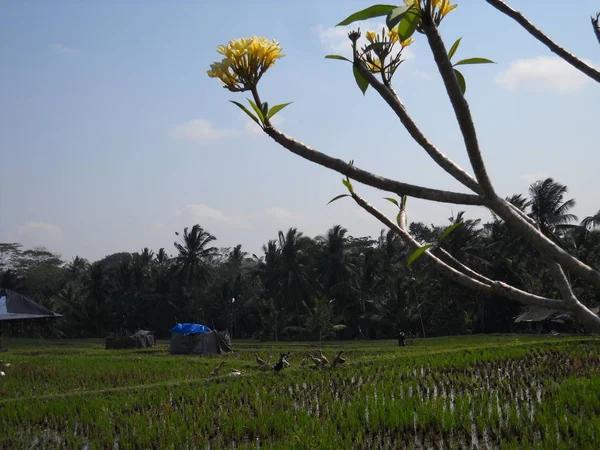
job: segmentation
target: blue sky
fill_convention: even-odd
[[[354,235],[377,235],[382,226],[347,200],[324,206],[343,189],[338,175],[296,157],[261,134],[228,100],[243,101],[243,95],[229,92],[204,74],[211,62],[220,58],[214,48],[234,38],[260,34],[280,41],[286,55],[260,81],[261,96],[271,104],[295,101],[280,114],[280,129],[317,149],[393,178],[439,188],[463,189],[432,162],[408,135],[375,92],[359,93],[348,65],[322,57],[346,46],[345,31],[332,26],[353,12],[371,4],[364,1],[314,1],[198,2],[134,1],[123,2],[4,2],[0,3],[0,147],[3,183],[0,192],[0,242],[20,242],[27,246],[43,245],[69,259],[77,254],[93,260],[114,252],[164,247],[172,254],[175,232],[198,222],[218,238],[217,246],[241,244],[250,252],[259,253],[262,244],[293,225],[312,237],[341,222]],[[600,89],[554,56],[511,21],[480,0],[464,0],[442,25],[441,33],[448,46],[462,35],[458,57],[484,56],[499,64],[466,67],[467,93],[491,177],[502,196],[525,191],[530,183],[550,175],[568,186],[581,218],[600,209],[596,193],[600,157],[597,150]],[[419,35],[393,82],[410,112],[429,138],[453,159],[468,169],[464,146],[423,36]],[[512,0],[511,4],[571,51],[599,67],[599,48],[593,37],[588,17],[599,8],[597,1],[581,0],[574,9],[542,0]],[[441,224],[453,213],[465,209],[471,217],[488,217],[484,210],[409,200],[409,219]],[[379,191],[362,187],[360,191],[384,211],[393,212]]]

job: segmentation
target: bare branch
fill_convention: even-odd
[[[561,266],[557,263],[553,261],[546,261],[556,284],[566,305],[566,309],[576,312],[577,317],[587,328],[596,332],[600,332],[600,317],[592,312],[577,299],[567,278]]]
[[[468,155],[474,172],[478,182],[487,196],[492,197],[496,195],[485,166],[482,156],[478,141],[474,123],[470,111],[469,106],[462,92],[457,80],[451,63],[440,35],[432,21],[424,21],[423,28],[426,35],[437,66],[442,78],[455,113],[465,144]]]
[[[594,17],[591,18],[591,22],[593,27],[594,32],[599,43],[600,43],[600,12],[596,15],[595,19]]]
[[[486,278],[477,273],[478,280],[458,270],[446,263],[429,251],[427,251],[423,254],[432,262],[435,269],[450,279],[468,288],[490,294],[497,294],[520,302],[524,304],[532,305],[549,308],[561,309],[565,308],[563,301],[539,296],[521,290],[502,282],[489,280],[493,283],[482,282],[481,279]],[[420,244],[406,231],[393,222],[374,207],[354,192],[351,197],[364,209],[403,238],[405,242],[415,249],[420,247]]]
[[[440,247],[435,250],[441,254],[441,259],[446,260],[446,262],[467,275],[485,284],[489,284],[490,285],[494,283],[494,281],[486,277],[471,269],[453,256],[443,248]]]
[[[558,45],[530,22],[520,13],[512,8],[501,0],[485,0],[491,5],[498,10],[511,18],[521,25],[523,28],[539,41],[550,49],[554,53],[570,64],[574,67],[594,80],[600,83],[600,72],[584,62],[571,53]],[[592,22],[594,23],[596,35],[600,41],[600,32],[597,27],[597,23],[592,18]]]
[[[395,90],[391,86],[387,86],[380,82],[365,66],[362,62],[356,60],[355,65],[359,72],[381,96],[396,114],[404,126],[411,136],[427,153],[438,165],[457,180],[474,192],[480,194],[482,193],[481,187],[473,177],[449,158],[427,139],[409,115]]]
[[[583,280],[588,282],[598,289],[600,289],[600,272],[587,265],[560,247],[554,242],[540,232],[538,228],[523,218],[510,203],[503,199],[496,197],[490,200],[489,208],[507,223],[511,227],[526,239],[541,253],[558,263],[573,274]]]
[[[379,176],[350,164],[340,159],[322,153],[290,137],[271,126],[267,126],[264,131],[278,143],[293,153],[315,163],[333,170],[364,184],[389,192],[393,192],[400,196],[406,195],[417,198],[439,202],[479,206],[484,204],[484,200],[479,196],[429,188],[405,183]]]
[[[486,191],[490,209],[531,242],[537,250],[559,263],[580,278],[587,281],[600,290],[600,273],[577,259],[561,248],[540,232],[530,219],[507,201],[499,197],[494,193],[487,190],[486,185],[480,177],[487,177],[479,149],[468,105],[465,99],[453,73],[453,69],[438,31],[433,24],[424,25],[424,30],[428,38],[431,48],[456,114],[458,121],[466,124],[466,128],[463,132],[469,156],[473,155],[472,162],[482,161],[480,166],[474,165],[473,168],[482,186]]]

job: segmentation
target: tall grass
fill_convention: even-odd
[[[430,339],[427,344],[414,340],[407,348],[398,348],[391,342],[331,343],[322,347],[329,356],[343,346],[348,360],[344,366],[319,370],[298,366],[305,353],[318,349],[310,344],[261,344],[254,342],[236,343],[236,354],[221,357],[169,357],[165,343],[146,351],[104,351],[99,345],[80,342],[71,346],[44,344],[42,351],[33,345],[16,346],[4,359],[11,361],[11,369],[0,383],[0,448],[116,448],[122,449],[155,448],[380,448],[428,447],[437,448],[594,448],[600,441],[600,378],[600,340],[502,336]],[[258,371],[253,352],[276,355],[284,349],[291,352],[292,367],[277,374]],[[209,372],[222,360],[226,361],[221,377],[210,377]],[[228,371],[232,366],[245,371],[242,377],[230,377]]]

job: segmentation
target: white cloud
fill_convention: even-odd
[[[158,233],[162,231],[166,228],[166,226],[163,222],[157,221],[153,221],[153,222],[146,226],[146,230],[151,233]]]
[[[182,209],[177,211],[177,215],[181,215],[185,214],[194,221],[200,223],[205,220],[235,226],[244,227],[249,224],[249,218],[239,215],[225,215],[222,211],[213,208],[205,204],[188,204]]]
[[[311,28],[311,31],[319,37],[321,43],[327,52],[341,55],[346,57],[351,58],[352,54],[350,41],[347,34],[356,27],[349,26],[345,27],[324,27],[322,24]],[[366,30],[372,30],[380,33],[385,24],[378,22],[366,22],[368,26],[360,26]],[[403,59],[407,61],[414,58],[415,55],[408,46],[403,52]],[[368,44],[363,31],[361,37],[357,43],[359,48]],[[400,48],[396,44],[395,48]]]
[[[433,78],[431,74],[430,73],[419,70],[415,70],[413,73],[415,77],[416,77],[423,80],[429,80]]]
[[[220,210],[216,209],[205,204],[189,204],[176,211],[176,216],[184,216],[195,223],[211,222],[217,224],[223,224],[239,228],[245,228],[260,227],[267,223],[288,224],[292,223],[297,224],[305,218],[301,214],[279,207],[268,207],[261,211],[254,212],[249,214],[229,215]]]
[[[251,135],[257,135],[262,134],[261,128],[244,114],[244,127],[241,129],[217,129],[210,121],[203,119],[194,119],[175,126],[168,130],[168,133],[173,139],[190,141],[199,143],[208,142],[212,142],[223,139]],[[271,118],[271,123],[276,126],[281,125],[284,121],[283,115],[279,114]]]
[[[244,128],[244,132],[250,135],[257,135],[264,134],[260,126],[246,116],[245,124]],[[270,119],[271,124],[275,127],[279,127],[285,120],[285,118],[281,114],[277,114]]]
[[[33,243],[43,245],[60,243],[63,239],[63,233],[61,228],[56,225],[47,223],[30,221],[21,225],[18,229],[18,234],[21,238],[25,238]]]
[[[169,130],[169,134],[174,138],[180,140],[185,140],[199,142],[213,141],[230,137],[238,136],[241,132],[237,130],[227,129],[216,129],[210,121],[203,119],[195,119],[176,126]]]
[[[533,173],[521,174],[520,179],[524,184],[528,185],[528,186],[537,181],[544,180],[550,177],[549,173],[539,172],[537,173]]]
[[[558,57],[554,56],[539,56],[539,57],[527,59],[519,59],[511,62],[506,70],[497,74],[495,78],[496,83],[512,91],[520,87],[534,91],[555,91],[561,93],[569,93],[582,90],[590,81],[589,78]],[[591,65],[589,61],[586,62]]]
[[[265,213],[267,217],[275,220],[276,221],[286,223],[299,222],[303,220],[303,215],[288,210],[283,208],[275,207],[270,207],[265,209]]]
[[[61,54],[65,54],[74,55],[79,53],[79,51],[75,49],[71,48],[59,43],[55,43],[50,45],[50,51],[54,53]]]

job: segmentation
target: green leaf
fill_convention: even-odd
[[[348,179],[343,179],[342,181],[343,183],[347,188],[350,192],[353,192],[353,187],[351,183]]]
[[[261,112],[263,113],[263,117],[267,117],[269,109],[268,107],[268,103],[266,102],[265,101],[262,105],[262,107]]]
[[[462,37],[456,40],[450,49],[448,53],[448,58],[451,59],[457,50],[461,41]]]
[[[428,245],[421,246],[410,255],[407,261],[407,265],[409,266],[425,253],[425,251],[433,246],[433,244],[426,244]]]
[[[410,6],[400,6],[392,10],[388,15],[386,19],[386,24],[389,30],[394,28],[402,19],[406,14],[412,7]]]
[[[255,102],[250,99],[247,98],[248,102],[249,102],[259,118],[262,124],[263,122],[264,124],[264,116],[261,109],[257,106]]]
[[[234,104],[244,111],[253,120],[260,126],[262,127],[262,126],[257,117],[255,116],[243,105],[242,104],[235,101],[229,101]]]
[[[327,204],[328,205],[333,202],[340,199],[345,197],[349,197],[351,195],[347,194],[342,194],[340,195],[339,195],[330,200]]]
[[[375,42],[364,48],[363,53],[366,53],[377,48],[380,48],[388,45],[388,43],[386,42]]]
[[[329,59],[344,60],[349,62],[353,62],[347,58],[340,55],[329,54],[331,55],[325,55],[325,59]]]
[[[398,202],[395,198],[387,197],[385,198],[383,199],[385,199],[396,205],[398,207],[400,207]]]
[[[351,15],[347,18],[335,26],[341,26],[348,25],[356,21],[366,20],[371,18],[383,16],[388,14],[397,7],[393,5],[374,5],[363,10],[357,12]]]
[[[495,64],[495,62],[489,59],[485,58],[474,57],[476,58],[469,58],[461,60],[454,64],[454,66],[462,65],[475,64]]]
[[[445,239],[454,231],[464,223],[462,222],[458,222],[446,228],[440,237],[439,240],[441,242]]]
[[[453,69],[459,85],[463,94],[464,95],[466,91],[466,82],[464,77],[462,74],[462,73],[455,69]]]
[[[366,91],[369,86],[368,81],[364,79],[364,78],[359,72],[356,66],[353,66],[353,71],[356,82],[363,95],[365,95]]]
[[[270,110],[267,115],[268,120],[281,110],[287,106],[293,103],[294,102],[290,102],[286,103],[273,106]]]
[[[398,31],[399,41],[402,42],[411,37],[415,32],[420,21],[420,16],[417,9],[413,8],[404,15],[398,26]]]

